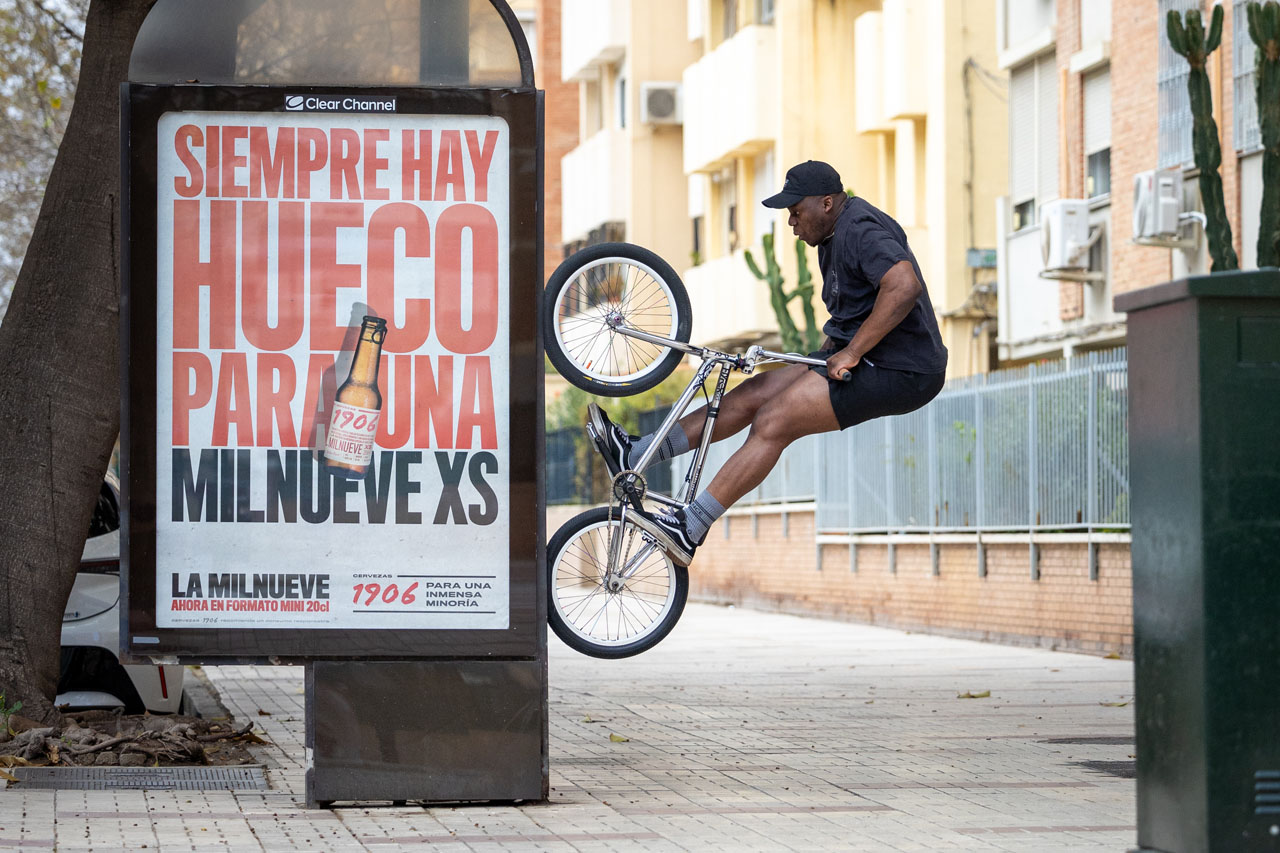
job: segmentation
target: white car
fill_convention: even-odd
[[[120,549],[119,487],[117,478],[108,472],[96,504],[76,581],[64,611],[61,639],[61,669],[55,705],[73,710],[122,708],[125,713],[176,713],[188,710],[184,695],[184,665],[121,665],[119,661]]]

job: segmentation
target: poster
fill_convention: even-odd
[[[157,129],[156,623],[159,628],[506,629],[509,625],[510,454],[509,415],[509,127],[493,116],[183,111],[163,114]]]

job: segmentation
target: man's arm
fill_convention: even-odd
[[[893,329],[907,317],[923,289],[910,261],[904,260],[898,262],[883,275],[879,284],[879,291],[871,313],[847,346],[827,359],[827,371],[829,376],[839,379],[845,371],[857,365],[863,355],[877,344]]]

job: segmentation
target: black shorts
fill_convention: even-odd
[[[861,359],[852,370],[852,378],[848,381],[833,380],[827,375],[825,366],[812,366],[808,368],[827,378],[830,400],[841,430],[875,418],[912,412],[924,406],[938,394],[944,385],[945,373],[921,373],[874,366]],[[835,351],[821,350],[810,353],[810,357],[826,359]]]

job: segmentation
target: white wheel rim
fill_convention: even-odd
[[[606,257],[582,266],[556,295],[553,318],[556,342],[560,350],[583,375],[601,382],[623,384],[637,381],[657,369],[668,350],[664,347],[619,334],[605,324],[605,315],[612,309],[621,309],[629,324],[641,330],[667,338],[675,338],[678,324],[674,294],[666,281],[645,264],[624,257]],[[627,267],[626,283],[622,289],[625,296],[614,302],[602,302],[567,317],[566,296],[577,288],[589,272],[605,265]],[[632,369],[622,366],[633,357],[649,356],[640,368]],[[668,307],[666,312],[647,313],[646,309],[662,303]]]
[[[551,575],[554,606],[563,624],[584,640],[598,646],[617,647],[637,642],[652,633],[666,618],[674,604],[676,584],[675,569],[668,556],[658,548],[654,550],[618,593],[611,593],[604,586],[604,571],[609,549],[609,524],[603,521],[584,528],[554,556]],[[631,553],[644,544],[638,527],[627,525],[634,536]]]

